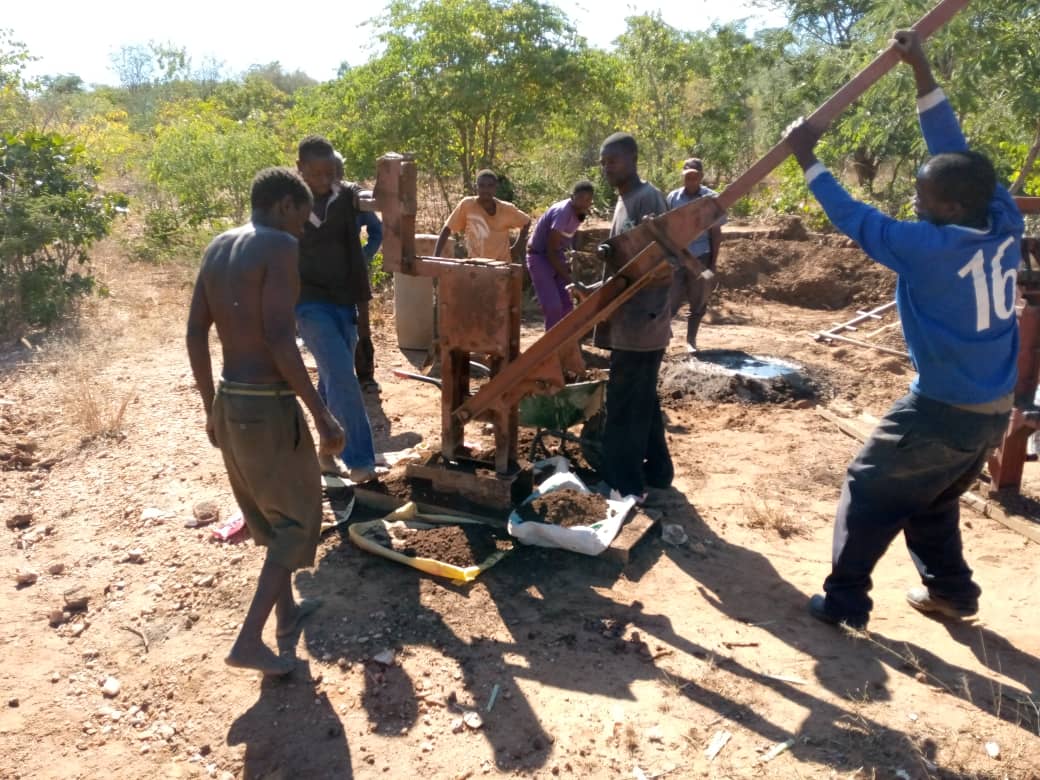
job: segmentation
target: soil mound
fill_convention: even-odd
[[[810,309],[839,309],[854,305],[878,304],[894,297],[895,274],[871,260],[858,248],[835,246],[825,240],[793,241],[766,239],[739,239],[722,243],[717,272],[722,288],[756,294],[766,299]]]
[[[816,382],[798,367],[778,360],[774,361],[783,369],[773,375],[759,376],[736,373],[707,360],[684,356],[666,359],[661,368],[659,376],[659,393],[665,405],[691,398],[703,401],[717,402],[768,403],[777,404],[815,398],[819,392]]]
[[[560,489],[535,499],[516,510],[524,522],[539,522],[568,527],[587,525],[597,522],[606,516],[608,507],[607,501],[600,495],[589,493],[583,493],[574,489]]]
[[[464,525],[450,525],[429,529],[394,528],[391,543],[395,551],[407,556],[432,559],[464,568],[479,565],[497,550],[511,548],[510,543],[497,537],[490,527],[468,524]]]

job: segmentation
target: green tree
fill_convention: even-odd
[[[355,82],[375,88],[366,107],[392,116],[375,118],[387,148],[413,149],[444,173],[443,166],[450,157],[464,187],[469,188],[478,168],[499,165],[504,149],[541,128],[546,119],[580,91],[581,74],[575,52],[584,46],[562,12],[554,6],[534,0],[394,0],[375,25],[384,52]],[[347,73],[345,79],[364,69],[359,67]]]
[[[24,43],[14,40],[12,30],[0,28],[0,132],[14,132],[24,124],[29,105],[29,101],[26,93],[27,85],[24,79],[24,70],[33,59]]]
[[[163,124],[157,130],[148,170],[154,183],[177,200],[181,212],[189,223],[196,226],[213,219],[231,219],[240,223],[249,216],[249,195],[251,181],[259,169],[285,161],[281,141],[260,123],[249,121],[236,121],[222,114],[215,104],[196,101],[183,101],[166,107]]]
[[[98,168],[84,156],[82,147],[69,139],[53,134],[27,131],[0,136],[0,332],[10,334],[24,325],[49,325],[66,313],[74,299],[93,290],[93,279],[89,272],[88,249],[98,239],[107,234],[119,208],[125,204],[123,196],[99,193],[93,181]]]

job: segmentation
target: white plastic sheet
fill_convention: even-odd
[[[631,496],[622,499],[608,498],[607,516],[588,525],[567,527],[538,522],[523,521],[515,510],[509,517],[507,529],[510,534],[525,544],[566,549],[575,552],[593,556],[601,554],[616,537],[624,521],[635,505],[635,497]],[[546,479],[524,503],[529,503],[538,497],[562,489],[572,489],[584,493],[591,492],[577,475],[566,471],[557,473]]]

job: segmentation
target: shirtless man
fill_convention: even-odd
[[[296,172],[283,168],[268,168],[256,175],[251,190],[252,222],[221,234],[207,247],[191,301],[186,340],[191,367],[206,413],[206,430],[212,445],[221,448],[233,492],[255,543],[268,548],[255,593],[236,641],[225,661],[230,666],[255,669],[272,676],[290,673],[295,660],[279,657],[262,642],[262,629],[274,609],[279,637],[294,633],[302,619],[321,604],[316,600],[294,601],[291,579],[293,570],[313,565],[322,515],[321,475],[312,439],[296,398],[300,399],[314,418],[322,453],[338,453],[344,446],[344,433],[313,387],[296,345],[294,307],[299,293],[298,240],[313,205],[310,190]],[[209,350],[209,332],[214,323],[222,346],[223,374],[215,388]]]

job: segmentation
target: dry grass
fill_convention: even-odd
[[[128,405],[136,395],[136,387],[121,393],[99,379],[83,362],[73,365],[62,375],[62,403],[67,421],[85,441],[101,438],[119,438],[123,433],[123,426]]]
[[[768,501],[747,498],[744,508],[747,528],[760,529],[772,532],[785,539],[796,536],[803,536],[808,535],[808,529],[790,517],[788,513],[779,507],[770,505]]]

